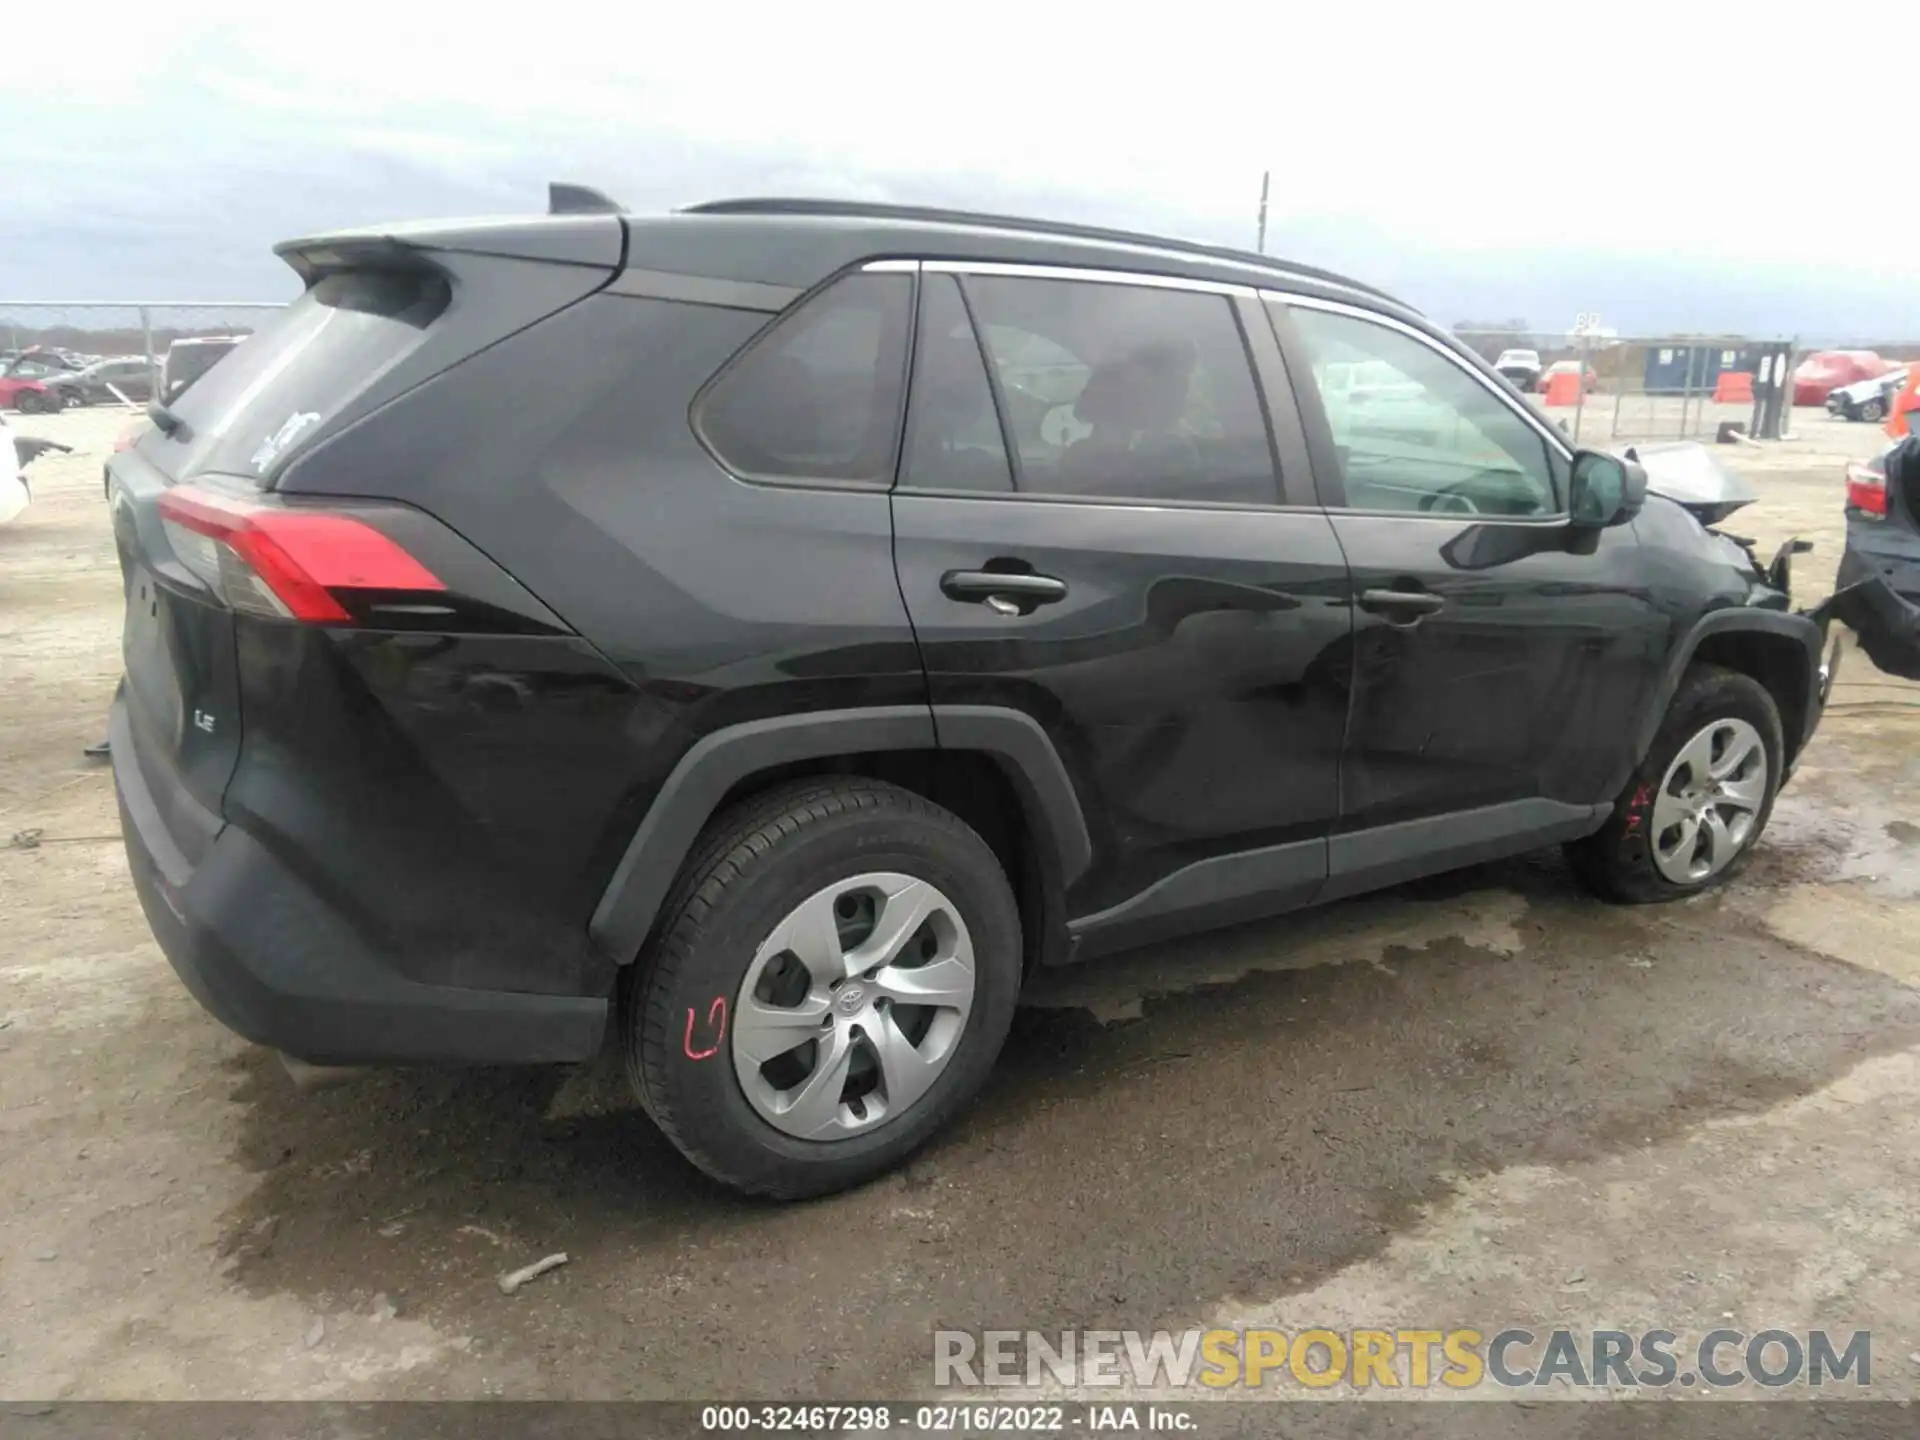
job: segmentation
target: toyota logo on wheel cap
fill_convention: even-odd
[[[850,1016],[856,1014],[863,1008],[865,1001],[864,987],[856,983],[846,985],[838,994],[834,1003],[841,1014]]]

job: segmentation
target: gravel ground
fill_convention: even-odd
[[[274,1058],[223,1031],[191,1001],[153,946],[126,877],[107,772],[84,761],[118,674],[119,591],[99,467],[125,416],[100,410],[20,421],[79,450],[36,467],[36,504],[0,534],[0,935],[0,1398],[869,1397],[927,1390],[934,1328],[1272,1326],[1872,1327],[1876,1396],[1920,1397],[1920,1202],[1919,691],[1850,657],[1828,717],[1750,869],[1725,893],[1662,909],[1607,909],[1576,891],[1551,852],[1043,978],[1027,998],[995,1083],[960,1125],[903,1173],[846,1196],[789,1208],[737,1200],[693,1174],[637,1112],[609,1062],[569,1072],[382,1073],[322,1092],[297,1091]],[[1840,550],[1840,466],[1876,436],[1806,412],[1796,441],[1728,452],[1764,492],[1736,529],[1817,540],[1799,575],[1805,593],[1825,589]],[[571,1263],[507,1297],[497,1275],[560,1249]]]

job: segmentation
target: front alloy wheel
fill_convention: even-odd
[[[1769,772],[1766,747],[1757,729],[1744,719],[1720,718],[1697,732],[1680,750],[1667,769],[1654,802],[1652,820],[1654,863],[1663,876],[1677,884],[1696,885],[1722,872],[1754,836],[1759,814],[1768,796]]]
[[[1684,898],[1725,882],[1752,852],[1767,823],[1788,755],[1778,707],[1769,691],[1754,678],[1710,663],[1691,666],[1668,706],[1666,716],[1598,831],[1566,847],[1575,874],[1592,889],[1615,902],[1645,903]]]
[[[822,888],[791,912],[756,951],[735,1001],[731,1043],[736,1073],[749,1103],[763,1119],[784,1133],[806,1140],[837,1140],[872,1129],[903,1112],[936,1081],[953,1055],[975,997],[975,965],[971,938],[956,906],[941,890],[923,880],[896,873],[860,874]]]

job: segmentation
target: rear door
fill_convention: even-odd
[[[1314,509],[1299,427],[1274,343],[1250,291],[1105,272],[927,262],[922,271],[920,324],[902,461],[893,501],[898,573],[937,707],[992,705],[1023,711],[1045,730],[1070,771],[1088,821],[1095,859],[1067,897],[1076,935],[1094,949],[1183,926],[1200,910],[1219,920],[1275,910],[1310,899],[1326,876],[1325,835],[1337,812],[1337,762],[1347,707],[1348,581],[1328,517]]]
[[[1668,621],[1631,524],[1577,535],[1569,529],[1566,502],[1570,452],[1518,399],[1415,327],[1365,309],[1297,297],[1271,311],[1298,384],[1321,492],[1352,573],[1356,605],[1352,711],[1341,768],[1342,816],[1332,855],[1336,894],[1516,847],[1533,831],[1542,842],[1582,828],[1620,764],[1664,652]],[[1336,394],[1321,381],[1357,366],[1396,375],[1391,401]]]

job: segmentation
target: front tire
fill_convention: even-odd
[[[1858,414],[1860,419],[1869,423],[1878,422],[1885,418],[1887,412],[1886,401],[1876,397],[1865,402],[1860,406]]]
[[[819,1195],[861,1183],[895,1165],[945,1125],[981,1088],[1008,1034],[1022,974],[1021,925],[1010,885],[992,851],[959,817],[904,789],[855,776],[795,782],[745,802],[711,822],[664,906],[659,929],[623,991],[620,1027],[629,1076],[645,1109],[686,1158],[715,1179],[744,1192],[787,1198]]]
[[[1647,755],[1628,782],[1606,824],[1596,834],[1565,847],[1574,872],[1595,894],[1620,903],[1651,903],[1684,898],[1722,884],[1743,867],[1769,818],[1782,774],[1784,747],[1778,710],[1766,689],[1747,675],[1704,664],[1686,674]]]
[[[41,395],[37,392],[23,389],[16,394],[15,405],[20,414],[37,414],[48,408]]]

